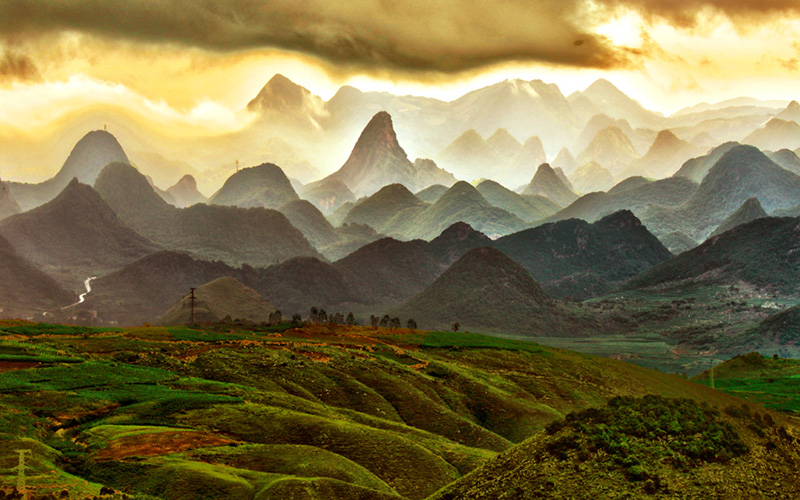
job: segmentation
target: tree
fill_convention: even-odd
[[[350,312],[347,316],[346,320],[346,324],[352,326],[357,324],[356,320],[352,312]]]
[[[320,322],[319,321],[319,310],[315,307],[311,307],[309,317],[309,322],[314,323]]]
[[[318,314],[318,322],[321,323],[327,323],[328,321],[328,316],[325,310],[321,308]]]
[[[388,315],[384,315],[380,322],[380,327],[386,328],[387,327],[388,327],[391,321],[391,319]]]
[[[460,323],[456,322],[454,324],[453,322],[452,328],[453,332],[457,332],[461,326]]]
[[[417,328],[417,324],[415,320],[411,318],[407,320],[407,328],[413,330]]]
[[[277,310],[269,314],[269,324],[272,325],[278,325],[283,322],[283,318],[281,312]]]
[[[399,328],[401,327],[401,323],[399,318],[397,317],[393,318],[392,317],[390,324],[392,328]]]
[[[293,327],[297,327],[301,326],[302,322],[302,319],[300,314],[298,313],[294,313],[291,322]]]
[[[378,327],[379,323],[379,320],[375,315],[371,315],[370,318],[370,322],[372,327]]]
[[[340,325],[345,323],[344,317],[341,313],[337,312],[332,316],[331,321],[332,324]]]

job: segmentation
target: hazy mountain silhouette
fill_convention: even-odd
[[[100,175],[95,186],[98,192],[124,222],[166,249],[190,252],[195,257],[206,259],[220,259],[231,265],[246,263],[256,266],[266,266],[297,256],[322,257],[282,213],[261,207],[246,209],[242,208],[200,204],[181,209],[172,206],[163,201],[151,188],[142,174],[129,165],[118,163],[109,165]]]
[[[649,184],[653,181],[640,176],[633,176],[625,179],[619,182],[607,191],[608,194],[616,194],[632,189],[638,188],[647,184]]]
[[[415,196],[421,200],[427,203],[435,203],[448,189],[448,187],[440,184],[435,184],[415,193]]]
[[[624,119],[634,127],[641,127],[655,129],[663,128],[664,117],[658,114],[648,110],[618,89],[610,82],[604,79],[598,79],[582,92],[577,92],[569,96],[569,101],[573,102],[579,97],[586,97],[596,109],[594,114],[603,113],[613,118]]]
[[[247,106],[248,110],[261,113],[271,120],[276,120],[285,125],[289,125],[313,128],[318,128],[326,114],[324,101],[319,97],[313,94],[305,88],[293,82],[281,74],[276,74],[271,78],[254,99],[249,102]]]
[[[759,202],[757,198],[753,197],[746,200],[741,207],[729,216],[711,233],[710,237],[716,236],[732,229],[740,225],[745,224],[760,218],[768,217],[768,215]]]
[[[785,148],[794,150],[800,146],[800,124],[794,121],[787,121],[776,118],[772,118],[764,127],[755,130],[742,140],[743,143],[751,145],[763,150],[776,151]]]
[[[800,158],[795,152],[788,149],[782,149],[771,153],[767,153],[767,156],[774,162],[785,169],[800,176]]]
[[[196,181],[194,177],[187,174],[182,177],[176,184],[167,189],[167,193],[171,195],[175,201],[175,205],[180,208],[184,208],[199,203],[205,203],[208,199],[198,191]]]
[[[410,162],[405,152],[398,142],[390,114],[382,111],[376,114],[365,127],[345,164],[337,171],[326,178],[326,180],[340,180],[358,195],[371,195],[385,185],[392,183],[401,183],[415,191],[433,184],[451,184],[456,181],[449,173],[437,168],[433,170],[429,168],[420,169]]]
[[[612,126],[603,129],[598,132],[586,148],[578,155],[577,160],[579,164],[585,164],[591,161],[595,161],[605,168],[609,170],[615,175],[623,171],[634,161],[639,158],[639,156],[629,138],[616,126]]]
[[[495,172],[498,164],[507,162],[509,158],[503,158],[495,148],[472,128],[462,134],[436,156],[442,164],[460,178],[473,180],[484,176],[489,172]],[[515,155],[519,152],[520,146],[511,154]]]
[[[62,167],[54,177],[38,184],[11,183],[10,188],[15,198],[23,210],[28,210],[43,204],[53,199],[70,183],[73,178],[77,178],[81,183],[92,185],[104,166],[113,162],[131,163],[116,138],[111,134],[105,131],[96,130],[88,133],[76,143]]]
[[[786,108],[776,115],[776,118],[786,121],[793,121],[800,124],[800,105],[797,101],[793,100],[788,104]]]
[[[330,214],[345,203],[357,201],[352,191],[341,181],[333,179],[328,179],[309,184],[303,187],[301,194],[302,198],[309,201],[325,214]]]
[[[340,239],[333,226],[315,206],[308,201],[304,200],[296,200],[283,205],[279,210],[291,223],[296,228],[300,230],[308,241],[316,248],[320,250],[329,245],[337,243]]]
[[[500,208],[491,205],[480,193],[476,188],[462,181],[455,184],[433,204],[424,208],[413,218],[403,218],[396,220],[392,230],[385,233],[400,235],[405,239],[412,239],[416,238],[431,240],[440,234],[448,227],[457,222],[465,222],[478,231],[490,236],[508,234],[526,227],[526,223],[518,217]]]
[[[483,180],[477,187],[478,192],[492,205],[515,215],[521,219],[528,222],[532,222],[540,220],[550,216],[559,211],[561,207],[554,202],[540,195],[521,195],[511,190],[492,180]]]
[[[257,207],[278,208],[288,203],[299,199],[288,178],[280,167],[272,164],[263,164],[256,167],[245,168],[231,175],[219,190],[209,198],[208,203],[217,205],[236,206],[244,208]]]
[[[105,201],[92,188],[73,179],[55,199],[39,207],[0,221],[0,234],[8,240],[21,255],[64,283],[80,282],[88,276],[95,276],[126,264],[158,249],[156,245],[123,223]]]
[[[591,143],[600,131],[609,127],[616,127],[630,140],[636,151],[644,151],[648,147],[649,143],[642,140],[626,120],[622,119],[615,119],[603,114],[598,114],[593,116],[586,124],[572,147],[574,151],[584,151]],[[633,142],[636,138],[636,143]]]
[[[554,168],[560,168],[568,175],[580,166],[577,161],[571,153],[570,150],[565,147],[559,151],[551,165]]]
[[[573,219],[547,224],[506,236],[497,240],[493,245],[526,268],[551,296],[584,298],[600,294],[652,267],[670,258],[671,254],[656,237],[652,235],[630,211],[624,210],[608,216],[592,224],[577,219]]]
[[[577,218],[592,222],[620,210],[630,210],[643,222],[654,235],[659,236],[675,230],[656,217],[647,219],[648,210],[653,206],[664,207],[675,207],[684,203],[690,198],[697,188],[697,184],[688,179],[680,177],[663,179],[655,182],[643,182],[639,179],[632,178],[612,188],[608,193],[596,192],[585,195],[547,220],[547,222]]]
[[[622,173],[620,177],[625,178],[633,176],[640,176],[659,179],[673,175],[688,160],[701,154],[701,150],[693,145],[680,139],[670,130],[662,130],[658,135],[644,156],[633,161]]]
[[[728,151],[709,171],[697,189],[685,203],[672,209],[655,209],[644,215],[643,219],[647,225],[649,220],[668,220],[672,230],[680,230],[698,240],[702,240],[743,204],[748,198],[756,197],[766,211],[770,212],[776,209],[790,207],[800,203],[800,177],[775,164],[755,147],[739,145]]]
[[[735,147],[741,145],[737,142],[727,142],[718,146],[712,150],[706,155],[697,157],[686,161],[674,175],[677,177],[686,177],[698,183],[702,182],[703,178],[707,175],[708,171],[716,164],[723,155]]]
[[[270,316],[276,309],[257,292],[241,283],[235,278],[227,276],[215,279],[195,289],[193,300],[188,293],[177,303],[168,309],[156,322],[161,325],[188,325],[193,318],[195,323],[214,323],[219,322],[228,317],[232,320],[242,320],[256,323],[269,322]]]
[[[575,170],[571,176],[571,182],[577,192],[582,193],[601,191],[606,191],[615,185],[613,177],[610,171],[604,168],[597,163],[592,161]]]
[[[356,203],[344,219],[344,223],[360,223],[369,225],[378,231],[390,235],[394,230],[397,219],[401,221],[416,218],[428,205],[415,196],[403,184],[389,184],[371,196]]]
[[[579,197],[570,189],[550,166],[549,164],[545,163],[540,165],[529,184],[523,189],[522,194],[543,196],[563,207],[567,206]]]

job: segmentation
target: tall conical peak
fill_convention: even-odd
[[[373,148],[377,146],[383,147],[389,149],[397,148],[402,149],[397,139],[391,116],[387,111],[380,111],[374,115],[362,132],[353,150],[365,148]]]

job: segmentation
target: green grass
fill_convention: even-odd
[[[735,357],[719,365],[714,368],[714,385],[719,390],[779,411],[800,415],[800,360],[768,357],[755,353]],[[706,385],[711,385],[710,371],[705,371],[693,379]]]

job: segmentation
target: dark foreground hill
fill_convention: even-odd
[[[0,220],[12,215],[18,214],[21,210],[19,205],[14,198],[10,191],[9,187],[0,180]]]
[[[546,224],[501,238],[494,242],[494,246],[523,266],[543,287],[551,296],[581,298],[598,295],[670,258],[671,254],[658,239],[653,236],[630,211],[622,210],[591,224],[577,218]]]
[[[800,218],[760,218],[709,239],[701,245],[647,271],[629,282],[624,288],[631,289],[686,289],[712,285],[729,284],[739,281],[764,289],[790,294],[800,292],[800,254],[797,235],[800,230]]]
[[[105,201],[89,186],[79,183],[75,178],[55,199],[34,209],[8,218],[0,222],[0,234],[8,240],[21,255],[64,283],[82,282],[87,276],[95,276],[122,266],[159,249],[158,247],[123,223]]]
[[[524,268],[496,249],[485,247],[471,250],[449,268],[427,288],[400,306],[391,310],[389,315],[414,318],[421,327],[435,329],[447,329],[457,322],[465,329],[490,333],[513,334],[532,336],[584,336],[594,327],[599,328],[599,324],[578,316],[574,311],[550,298]]]
[[[3,305],[0,314],[4,317],[26,317],[35,313],[34,308],[50,309],[56,307],[63,307],[74,301],[76,297],[66,291],[52,278],[41,271],[20,255],[6,239],[0,237],[0,284],[0,301]]]
[[[96,329],[14,322],[0,324],[2,367],[0,386],[5,411],[0,416],[0,454],[16,458],[15,449],[32,449],[28,479],[35,496],[64,489],[72,499],[98,496],[102,485],[137,498],[232,500],[307,498],[331,500],[421,500],[484,465],[493,468],[493,457],[538,434],[542,429],[570,412],[598,406],[611,397],[651,394],[694,399],[720,409],[741,407],[742,401],[687,380],[616,361],[531,344],[476,335],[328,325],[247,330],[232,324],[200,329],[181,327],[168,328]],[[729,466],[719,462],[715,481],[701,481],[703,485],[731,484],[732,473],[746,470],[755,478],[765,478],[791,487],[795,484],[781,473],[786,468],[797,468],[795,453],[778,433],[781,425],[796,435],[798,426],[777,414],[769,413],[776,427],[761,425],[765,437],[758,442],[734,423],[750,450],[742,456],[734,447]],[[601,454],[592,452],[586,465],[572,461],[577,450],[567,449],[568,460],[553,462],[577,481],[592,478],[573,471],[596,463],[612,470],[611,492],[627,483],[613,471],[625,470],[613,460],[599,462]],[[639,443],[660,450],[674,440],[629,438],[613,427],[611,436],[637,445],[631,451],[647,472],[660,472],[678,462],[641,459]],[[656,412],[674,418],[685,427],[706,421],[703,412]],[[527,466],[539,455],[518,447],[519,462],[526,477],[537,473]],[[704,475],[705,462],[686,461],[681,466]],[[0,489],[10,490],[17,477],[0,475]],[[766,410],[752,408],[750,412],[766,415]]]

